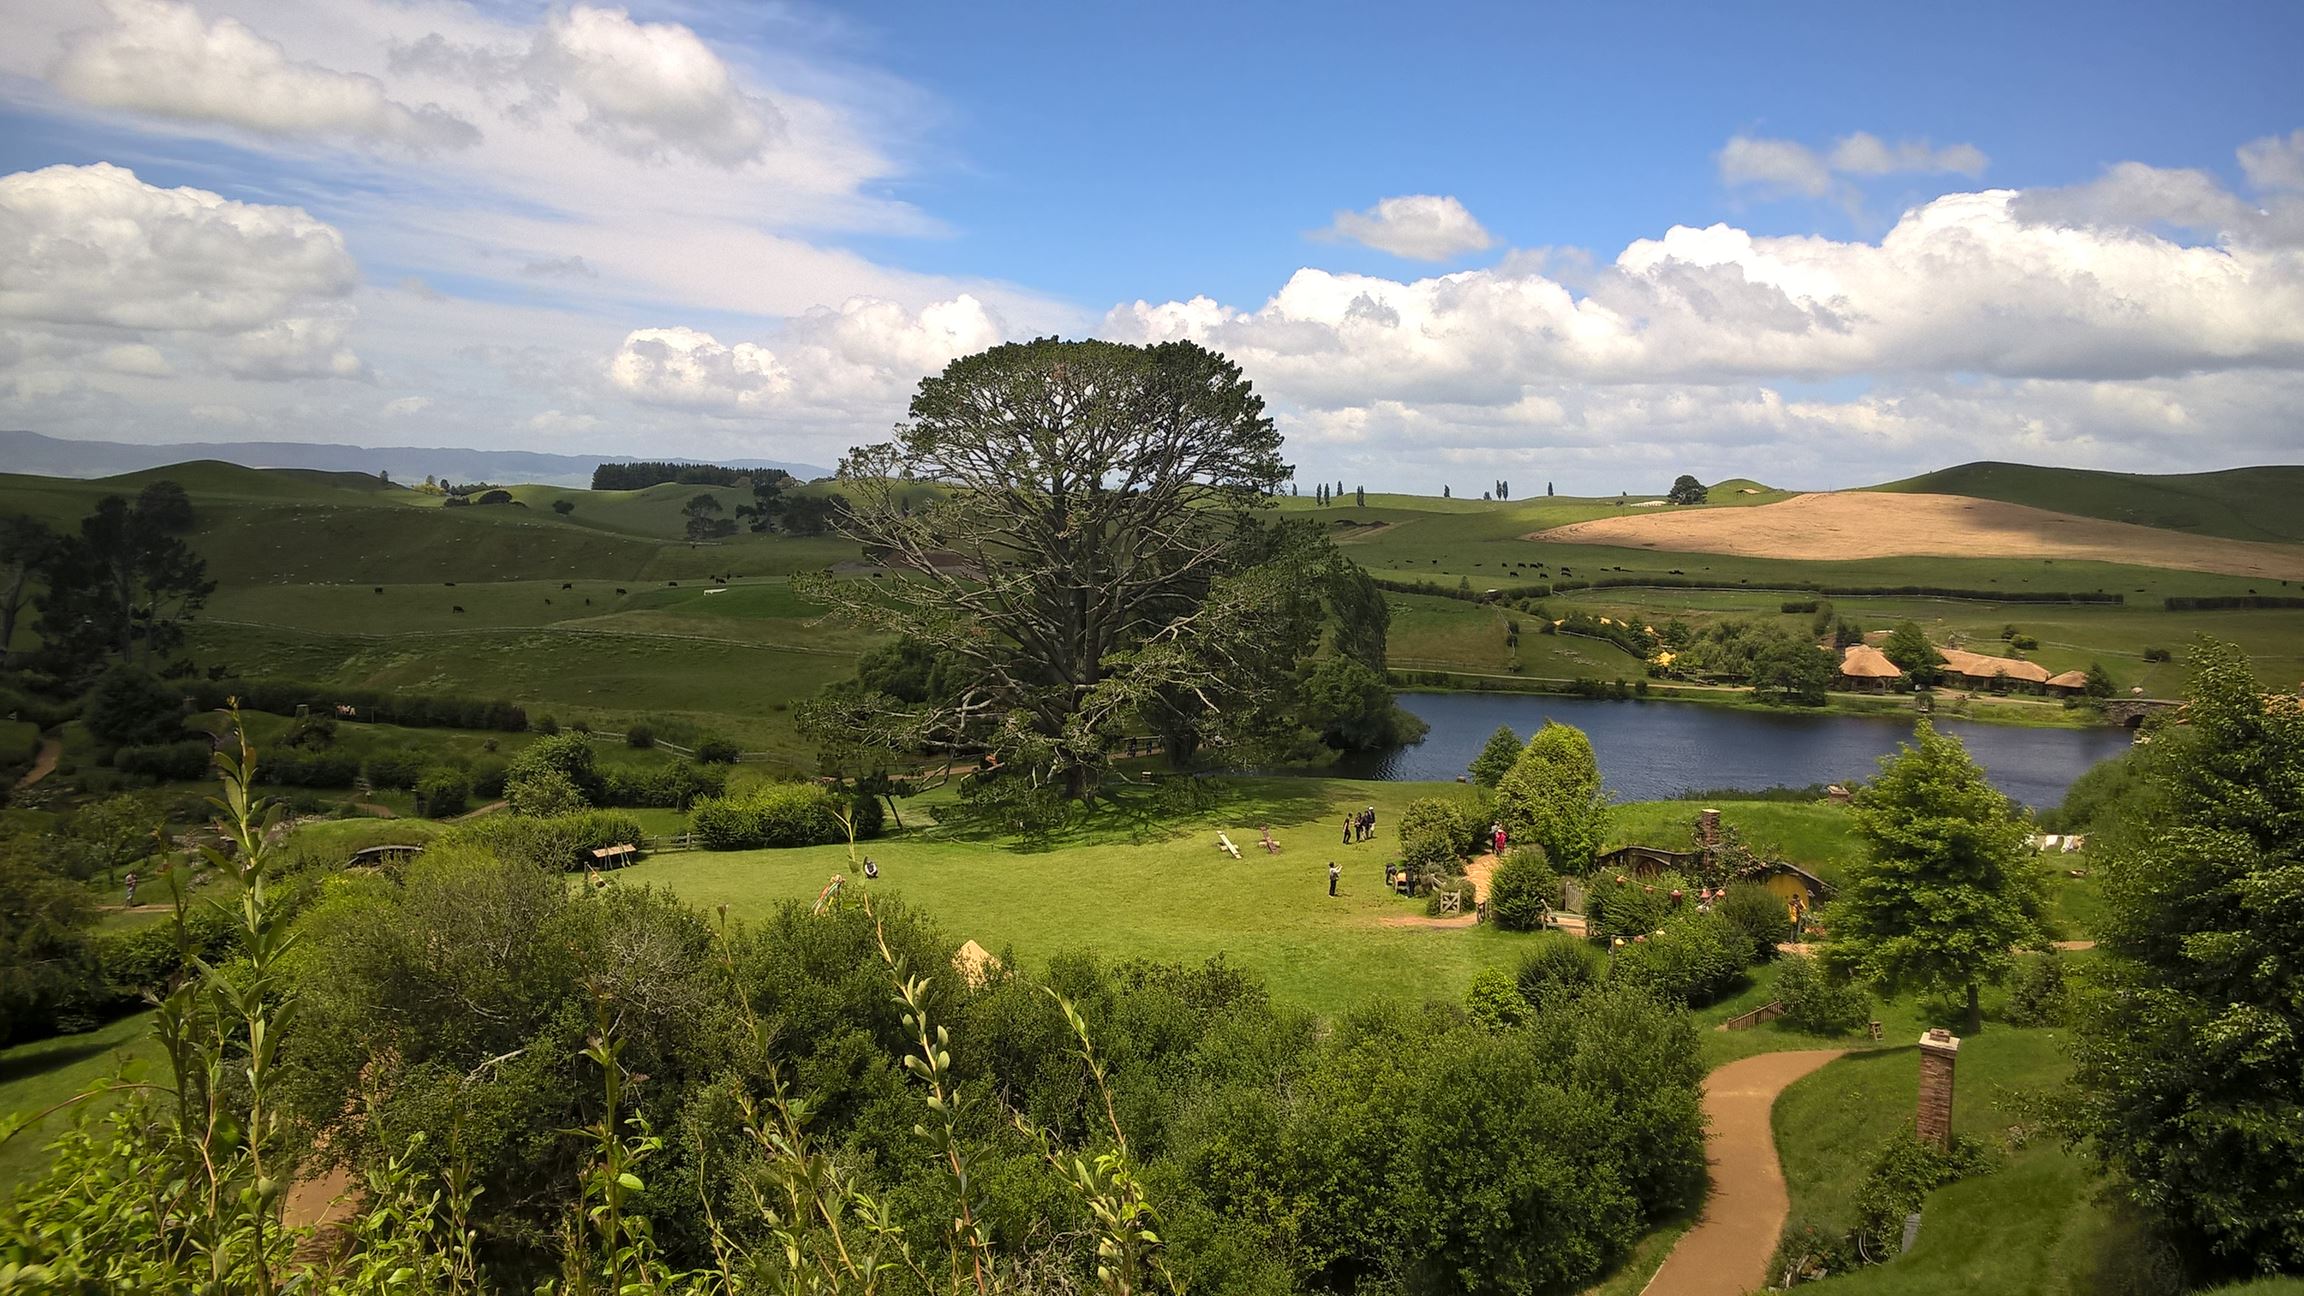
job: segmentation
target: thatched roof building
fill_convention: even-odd
[[[2073,670],[2049,677],[2045,682],[2047,689],[2077,693],[2085,690],[2088,682],[2087,671]]]
[[[1838,671],[1842,688],[1880,689],[1902,676],[1903,672],[1877,648],[1864,644],[1856,644],[1845,648]]]
[[[2050,673],[2036,663],[2014,658],[1983,655],[1952,648],[1938,648],[1946,674],[1960,677],[1963,681],[1978,684],[1989,684],[2004,675],[2011,682],[2046,685]]]

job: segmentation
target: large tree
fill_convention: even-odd
[[[1693,505],[1705,503],[1708,497],[1708,488],[1692,475],[1682,474],[1674,482],[1667,495],[1667,502],[1676,505]]]
[[[1897,625],[1882,645],[1881,652],[1915,684],[1924,686],[1935,683],[1941,675],[1941,659],[1923,629],[1915,622],[1907,620]]]
[[[2133,1198],[2172,1223],[2193,1252],[2210,1251],[2226,1265],[2270,1272],[2304,1269],[2304,949],[2304,705],[2294,695],[2263,695],[2247,656],[2231,644],[2205,641],[2193,651],[2191,699],[2179,723],[2161,726],[2132,758],[2154,795],[2129,797],[2092,827],[2092,856],[2103,846],[2106,906],[2098,930],[2102,994],[2088,997],[2074,1050],[2085,1125],[2095,1151]]]
[[[41,601],[40,629],[46,651],[61,664],[84,670],[114,658],[133,662],[144,649],[156,655],[171,651],[183,641],[183,623],[199,611],[216,584],[206,577],[205,563],[170,529],[185,523],[168,497],[159,500],[153,513],[118,496],[106,496],[82,522],[78,534],[66,537],[52,551],[47,573],[48,592]]]
[[[1296,529],[1264,525],[1257,515],[1290,472],[1279,457],[1280,437],[1261,400],[1228,359],[1187,341],[1141,347],[1048,338],[965,356],[922,383],[894,440],[852,452],[839,471],[846,506],[834,523],[886,571],[883,580],[809,582],[813,595],[863,623],[903,635],[957,661],[955,696],[905,709],[897,741],[932,747],[988,746],[1034,781],[1090,795],[1112,747],[1132,725],[1168,720],[1208,737],[1257,712],[1289,675],[1316,628],[1315,551]],[[921,503],[916,482],[942,488]]]
[[[1603,843],[1607,826],[1607,809],[1599,767],[1588,737],[1580,729],[1549,721],[1531,739],[1497,785],[1499,815],[1514,839],[1539,845],[1558,872],[1575,876],[1588,870]]]
[[[31,603],[35,580],[52,560],[60,540],[55,533],[38,519],[22,516],[0,517],[0,663],[6,660],[21,613]]]
[[[1992,787],[1960,742],[1920,721],[1911,744],[1883,760],[1881,773],[1852,801],[1852,820],[1866,854],[1848,869],[1848,883],[1828,911],[1831,959],[1885,990],[1916,988],[1940,992],[1965,991],[1969,1032],[1981,1029],[1979,985],[2000,978],[2012,964],[2015,948],[2040,943],[2045,879],[2028,844],[2029,827],[2006,797]]]

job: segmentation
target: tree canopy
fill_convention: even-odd
[[[1587,869],[1604,842],[1608,823],[1600,771],[1588,737],[1580,729],[1550,721],[1532,737],[1497,785],[1499,815],[1512,838],[1538,845],[1556,869],[1575,875]]]
[[[1708,488],[1691,474],[1681,474],[1675,481],[1667,494],[1667,502],[1676,505],[1693,505],[1705,503],[1708,497]]]
[[[1881,773],[1856,794],[1851,815],[1866,855],[1848,868],[1848,884],[1830,906],[1831,959],[1881,988],[1966,992],[1970,1032],[1981,1028],[1978,985],[2001,977],[2011,965],[2015,949],[2043,941],[2044,878],[2028,845],[2029,827],[1954,737],[1938,733],[1924,719],[1916,727],[1913,742],[1882,761]]]
[[[172,531],[189,523],[189,505],[178,508],[177,496],[154,495],[156,483],[144,492],[158,512],[115,495],[102,498],[75,535],[66,536],[49,550],[39,626],[45,650],[58,663],[82,672],[115,657],[133,661],[142,649],[164,655],[183,642],[182,623],[201,609],[216,583],[206,578],[205,563]]]
[[[1522,749],[1522,742],[1515,730],[1509,724],[1498,726],[1468,768],[1468,775],[1474,783],[1482,787],[1495,788],[1517,760]]]
[[[2173,1224],[2194,1253],[2209,1252],[2226,1266],[2270,1272],[2304,1267],[2304,1014],[2304,767],[2304,705],[2293,695],[2264,696],[2244,652],[2232,644],[2204,640],[2191,654],[2191,697],[2180,724],[2161,725],[2128,762],[2154,794],[2122,798],[2105,824],[2105,915],[2098,925],[2101,993],[2087,998],[2075,1048],[2075,1081],[2084,1098],[2083,1129],[2128,1196]]]
[[[876,723],[895,747],[995,750],[1017,775],[1079,795],[1092,794],[1112,747],[1140,725],[1176,747],[1245,736],[1288,682],[1315,637],[1330,554],[1314,526],[1269,525],[1258,515],[1287,476],[1276,427],[1234,363],[1190,342],[1141,346],[1047,338],[965,356],[922,383],[894,440],[854,451],[840,466],[845,505],[833,523],[883,568],[883,580],[807,582],[810,595],[858,622],[906,637],[954,662],[952,696],[850,717]]]
[[[1915,684],[1926,685],[1934,683],[1941,675],[1940,658],[1923,629],[1915,622],[1907,620],[1897,625],[1881,646],[1881,652]]]

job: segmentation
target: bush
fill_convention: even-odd
[[[1627,874],[1596,877],[1589,886],[1586,907],[1593,937],[1626,940],[1658,930],[1675,907],[1670,894],[1677,889],[1686,897],[1687,881],[1676,873],[1665,872],[1645,880]]]
[[[1869,1001],[1862,989],[1831,974],[1815,957],[1795,954],[1783,958],[1775,986],[1777,999],[1785,1005],[1784,1023],[1790,1028],[1812,1034],[1830,1036],[1847,1034],[1865,1026],[1869,1019]]]
[[[1714,1002],[1742,982],[1748,941],[1743,932],[1716,914],[1685,914],[1670,919],[1659,933],[1647,935],[1616,948],[1608,972],[1608,982],[1640,988],[1662,1000],[1698,1007]]]
[[[370,755],[365,764],[365,773],[373,786],[385,789],[412,790],[431,767],[431,762],[424,753],[408,748],[396,748],[376,752]]]
[[[687,810],[701,797],[721,794],[727,785],[729,770],[724,766],[708,766],[694,761],[685,761],[655,769],[608,767],[601,772],[604,785],[602,800],[606,805],[663,808]]]
[[[1604,966],[1601,956],[1587,943],[1564,933],[1553,933],[1538,937],[1521,960],[1514,978],[1521,995],[1532,1004],[1543,1004],[1549,998],[1571,999],[1581,995],[1599,983]]]
[[[839,816],[840,801],[830,789],[818,783],[766,784],[740,796],[705,797],[696,803],[691,822],[701,845],[710,850],[776,848],[845,842],[848,833]],[[871,833],[860,817],[857,827],[859,838],[876,834],[878,825],[873,823]]]
[[[604,802],[606,785],[596,766],[594,753],[590,742],[580,734],[552,735],[533,743],[515,757],[510,766],[508,785],[524,774],[549,769],[564,775],[586,804],[596,805]]]
[[[591,850],[619,844],[643,845],[646,836],[637,819],[608,812],[592,811],[547,817],[528,817],[498,814],[477,818],[454,827],[437,839],[441,843],[469,843],[502,858],[521,861],[552,872],[570,872],[592,864]]]
[[[655,747],[655,732],[647,725],[635,724],[628,727],[625,736],[628,746],[637,749],[649,749]]]
[[[2050,949],[2035,956],[2019,960],[2011,978],[2007,1016],[2011,1023],[2024,1026],[2060,1026],[2067,1023],[2071,1000],[2064,959],[2059,952]]]
[[[238,698],[245,709],[290,716],[302,705],[317,713],[333,714],[335,706],[348,706],[359,721],[405,726],[519,732],[529,728],[525,709],[507,701],[471,699],[440,695],[404,694],[328,684],[257,678],[183,681],[197,709],[212,710],[224,706],[228,698]]]
[[[554,716],[545,715],[537,718],[534,725],[536,732],[548,736],[557,736],[561,731],[561,726]]]
[[[101,743],[112,746],[168,744],[180,735],[184,713],[180,690],[137,668],[119,665],[106,673],[88,695],[82,706],[81,718],[91,734]]]
[[[271,784],[294,787],[350,788],[360,774],[360,763],[350,754],[335,752],[300,753],[275,749],[261,760],[259,766],[262,777]]]
[[[429,818],[443,818],[462,812],[468,804],[472,789],[471,778],[464,771],[448,766],[436,766],[425,773],[416,785],[415,792],[419,812]]]
[[[1461,815],[1454,801],[1442,798],[1422,798],[1409,802],[1400,818],[1398,832],[1402,857],[1411,866],[1421,871],[1442,868],[1451,869],[1463,857],[1456,846],[1461,833]]]
[[[212,746],[205,740],[188,740],[169,744],[124,746],[114,752],[113,765],[122,772],[162,781],[184,781],[201,779],[208,772]]]
[[[573,814],[588,808],[590,804],[576,785],[565,773],[549,766],[520,767],[516,764],[506,777],[505,794],[514,815],[544,818]]]
[[[1952,1136],[1948,1152],[1918,1138],[1912,1129],[1906,1127],[1877,1151],[1871,1169],[1854,1193],[1858,1234],[1867,1255],[1884,1259],[1895,1255],[1906,1217],[1921,1206],[1930,1191],[1988,1168],[1990,1156],[1978,1141],[1964,1136]]]
[[[1789,939],[1792,931],[1791,921],[1784,902],[1762,885],[1749,882],[1740,882],[1730,886],[1716,906],[1716,912],[1747,935],[1753,946],[1752,960],[1764,962],[1776,958],[1778,944]]]
[[[1540,848],[1532,846],[1513,847],[1496,869],[1490,883],[1489,915],[1500,929],[1510,931],[1530,931],[1540,929],[1558,888],[1558,881]]]
[[[740,758],[740,750],[734,742],[710,737],[697,743],[695,759],[700,762],[710,764],[736,764]]]

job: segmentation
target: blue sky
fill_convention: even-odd
[[[1500,475],[1605,491],[1688,472],[1838,487],[1986,456],[2154,471],[2298,459],[2304,355],[2304,10],[2289,4],[1934,6],[980,6],[466,4],[448,0],[0,0],[12,39],[0,53],[0,424],[107,440],[290,439],[783,458],[826,463],[900,419],[910,386],[958,353],[1034,333],[1196,339],[1232,354],[1271,402],[1306,478],[1476,490]]]

